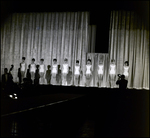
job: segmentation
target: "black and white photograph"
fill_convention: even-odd
[[[1,90],[1,137],[97,137],[149,137],[149,1],[19,1],[15,0],[7,1],[1,0]]]

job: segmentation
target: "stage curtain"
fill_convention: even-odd
[[[38,64],[41,58],[44,58],[45,65],[52,65],[52,60],[56,57],[58,64],[62,65],[65,57],[69,60],[69,65],[73,73],[74,71],[75,60],[79,59],[82,70],[85,70],[86,58],[86,53],[88,52],[89,24],[89,12],[55,12],[47,13],[15,13],[10,16],[1,27],[1,74],[5,73],[4,72],[4,67],[9,69],[11,64],[15,65],[14,66],[14,70],[12,72],[14,82],[18,82],[17,71],[18,73],[19,64],[22,60],[22,57],[26,57],[26,62],[28,66],[31,62],[31,58],[35,58],[35,63]],[[81,81],[79,85],[84,86],[85,78],[84,71],[83,76]]]
[[[114,59],[116,60],[117,71],[116,74],[122,74],[123,72],[123,64],[125,61],[129,61],[129,73],[128,84],[128,88],[145,89],[149,89],[149,31],[144,21],[136,12],[130,11],[113,11],[112,10],[110,19],[109,40],[109,52],[110,56],[109,60]]]
[[[96,25],[89,25],[89,30],[88,35],[89,33],[88,42],[88,53],[95,53],[96,39]]]

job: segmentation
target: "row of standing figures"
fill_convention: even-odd
[[[53,63],[52,68],[49,64],[47,67],[47,71],[44,63],[44,59],[42,59],[40,60],[40,64],[35,65],[35,61],[34,57],[31,61],[31,64],[28,65],[28,69],[27,70],[27,65],[25,61],[25,57],[22,57],[22,62],[20,63],[20,67],[18,70],[18,74],[19,82],[22,83],[23,83],[23,78],[31,79],[32,81],[33,82],[37,84],[45,84],[45,79],[46,81],[47,84],[57,85],[55,84],[62,85],[71,85],[71,81],[73,76],[74,75],[74,85],[77,86],[78,86],[83,76],[83,72],[81,68],[80,67],[79,60],[76,60],[74,72],[74,74],[72,72],[71,67],[69,67],[68,63],[68,59],[64,59],[64,64],[61,66],[57,64],[57,59],[53,59]],[[116,67],[115,60],[111,60],[109,72],[109,79],[110,87],[113,88],[115,84],[116,78]],[[89,86],[91,81],[93,72],[92,69],[91,59],[87,59],[86,67],[85,72],[86,81],[85,86]],[[103,78],[103,71],[104,65],[102,61],[99,61],[98,70],[97,69],[98,75],[98,86],[101,87],[101,85]],[[129,73],[129,65],[128,61],[125,61],[124,66],[124,70],[123,74],[125,75],[126,79],[128,79]]]

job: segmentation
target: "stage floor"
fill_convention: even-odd
[[[134,137],[132,136],[139,137],[139,136],[146,137],[148,134],[148,128],[149,120],[148,122],[149,112],[149,91],[143,90],[128,90],[127,94],[123,95],[119,95],[118,89],[103,89],[91,88],[52,86],[47,87],[43,86],[38,87],[40,92],[36,91],[38,93],[30,94],[30,96],[28,91],[26,95],[21,97],[16,100],[8,98],[1,99],[1,136],[15,137],[30,137],[34,136],[65,137],[102,137],[106,136],[111,137],[111,136],[118,137],[127,136]],[[51,91],[48,93],[43,91],[47,89]]]

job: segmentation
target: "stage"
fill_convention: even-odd
[[[1,37],[1,86],[1,136],[4,137],[96,137],[149,137],[149,20],[148,3],[124,2],[103,2],[100,4],[93,2],[80,3],[76,2],[68,6],[68,2],[62,2],[58,7],[58,2],[52,3],[51,8],[48,3],[37,3],[33,2],[27,3],[14,2],[2,2],[2,6]],[[120,89],[116,82],[123,73],[127,81],[122,80],[127,84],[127,90],[121,91],[121,82]],[[104,12],[102,7],[106,7]]]
[[[128,89],[125,94],[122,95],[121,91],[119,89],[101,88],[88,87],[60,86],[51,86],[43,85],[35,88],[33,93],[30,91],[26,91],[26,95],[22,93],[18,99],[12,99],[8,97],[1,99],[1,136],[18,137],[26,136],[28,137],[37,136],[76,137],[86,136],[90,137],[119,136],[119,137],[126,136],[141,136],[143,137],[148,135],[148,113],[149,91],[145,90]]]

